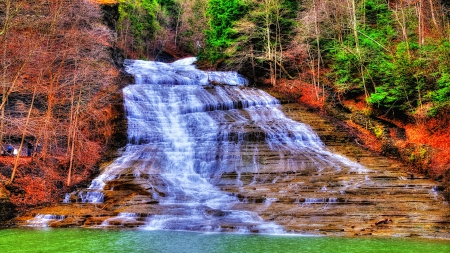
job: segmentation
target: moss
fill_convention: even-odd
[[[382,137],[384,130],[383,132],[383,128],[377,125],[372,129],[372,130],[376,137],[379,139]]]

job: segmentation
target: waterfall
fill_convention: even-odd
[[[338,171],[344,166],[359,172],[364,169],[342,157],[329,152],[316,134],[306,125],[287,118],[279,109],[279,102],[264,91],[246,87],[247,81],[236,72],[208,72],[195,69],[195,58],[188,58],[172,63],[166,63],[136,60],[125,60],[126,71],[135,76],[135,83],[123,88],[124,104],[128,122],[128,143],[121,156],[105,169],[92,183],[87,192],[80,193],[79,198],[83,202],[104,202],[106,191],[115,191],[113,181],[124,180],[131,181],[146,191],[142,194],[158,204],[158,208],[151,205],[152,211],[146,211],[144,207],[135,208],[136,212],[124,211],[114,218],[105,221],[101,226],[107,226],[118,219],[140,221],[145,229],[169,229],[211,231],[255,232],[272,233],[282,231],[277,225],[263,221],[257,214],[234,208],[237,204],[248,200],[241,200],[233,194],[221,191],[220,187],[228,185],[245,185],[242,175],[308,169],[323,171]],[[266,199],[267,206],[277,199]],[[321,202],[333,202],[331,198]],[[302,157],[300,165],[298,157]]]

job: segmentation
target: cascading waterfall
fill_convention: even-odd
[[[107,186],[110,182],[131,174],[135,183],[148,190],[148,194],[163,208],[163,212],[146,215],[142,227],[149,229],[175,229],[184,230],[278,233],[283,230],[275,224],[264,222],[254,213],[233,208],[239,201],[237,197],[220,190],[220,186],[245,184],[241,180],[241,174],[269,172],[275,168],[279,171],[294,171],[312,167],[319,171],[339,170],[343,167],[362,172],[364,168],[328,151],[317,136],[307,125],[290,120],[278,109],[279,102],[264,91],[245,87],[248,82],[235,72],[207,72],[196,69],[193,63],[196,58],[188,58],[169,64],[165,63],[135,60],[125,60],[126,71],[135,77],[136,84],[130,85],[123,90],[126,111],[128,122],[128,143],[121,156],[103,171],[92,183],[87,192],[79,193],[79,199],[83,202],[94,203],[103,201],[105,192],[115,189]],[[103,227],[118,219],[142,219],[142,215],[126,212],[104,222]],[[275,165],[270,156],[263,155],[269,153],[277,158]],[[266,199],[267,206],[277,199]],[[296,157],[302,157],[302,163],[298,165]],[[235,174],[235,177],[222,177],[226,174]],[[321,202],[333,202],[331,198]]]
[[[63,220],[65,218],[64,216],[54,215],[47,215],[37,214],[32,220],[28,220],[25,226],[28,227],[48,227],[50,223]]]

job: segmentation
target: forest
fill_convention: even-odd
[[[1,50],[0,63],[2,70],[1,75],[0,138],[2,142],[1,172],[0,177],[10,194],[12,202],[20,209],[57,201],[61,198],[63,192],[85,180],[91,175],[111,141],[113,122],[121,115],[117,112],[118,85],[110,85],[118,82],[119,72],[110,57],[114,34],[104,23],[98,6],[86,1],[25,1],[7,0],[0,2],[0,44]],[[5,152],[8,144],[19,150],[16,154],[9,154]]]
[[[290,100],[301,102],[322,113],[336,117],[359,137],[360,143],[376,152],[401,159],[412,170],[418,171],[442,182],[445,193],[449,195],[450,133],[448,129],[450,106],[450,4],[436,0],[162,0],[0,0],[1,121],[0,137],[3,149],[12,144],[19,150],[18,154],[1,156],[0,179],[18,210],[59,201],[64,193],[87,182],[98,169],[125,141],[120,89],[130,80],[120,69],[124,58],[170,61],[186,56],[198,56],[198,67],[206,69],[237,70],[248,78],[252,85],[268,89]],[[26,148],[32,146],[33,153],[29,158]]]

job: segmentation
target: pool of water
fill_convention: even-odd
[[[450,241],[406,238],[350,238],[328,237],[292,236],[238,234],[223,234],[182,232],[174,231],[144,231],[138,230],[128,231],[84,229],[6,229],[0,231],[0,252],[116,252],[181,252],[186,253],[193,252],[197,253],[204,252],[212,253],[225,252],[350,252],[437,252],[450,252]]]

